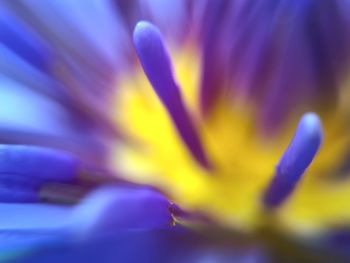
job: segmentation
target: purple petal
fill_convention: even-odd
[[[20,22],[16,17],[3,9],[0,9],[0,42],[20,56],[29,63],[41,70],[46,71],[50,68],[49,67],[51,56],[50,51],[48,47],[45,42],[28,27]]]
[[[0,145],[0,174],[12,174],[18,176],[30,177],[45,181],[72,181],[77,178],[80,168],[80,163],[78,159],[71,154],[61,151],[48,148],[22,145]]]
[[[73,212],[70,225],[73,231],[83,235],[90,234],[106,233],[118,229],[140,229],[167,228],[171,227],[173,223],[173,219],[169,210],[170,204],[166,198],[156,191],[148,189],[133,189],[121,188],[109,186],[98,189],[85,198],[75,209]]]
[[[30,185],[26,185],[15,183],[11,184],[7,182],[4,183],[2,180],[3,180],[2,175],[0,178],[1,183],[0,184],[0,202],[9,203],[30,203],[37,202],[40,200],[39,195],[38,188],[31,185],[32,183],[28,184]],[[15,177],[12,174],[11,177]]]
[[[148,10],[150,19],[158,26],[168,39],[175,41],[181,40],[186,34],[188,29],[189,17],[186,11],[186,1],[170,0],[165,1],[161,0],[155,0],[151,1],[141,1],[139,2],[141,10]]]

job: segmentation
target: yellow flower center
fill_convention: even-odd
[[[134,182],[151,184],[161,189],[175,202],[185,209],[205,214],[220,224],[242,230],[252,231],[264,221],[266,214],[273,213],[269,217],[276,225],[286,230],[304,234],[326,229],[330,226],[342,224],[350,220],[350,178],[334,179],[337,170],[344,161],[350,138],[346,133],[345,111],[342,104],[330,114],[321,115],[325,131],[325,140],[315,161],[306,172],[293,193],[283,205],[274,211],[266,211],[261,200],[274,174],[278,162],[292,137],[297,124],[297,118],[291,118],[279,132],[270,136],[263,136],[256,124],[257,108],[237,96],[223,96],[217,101],[212,113],[207,119],[200,116],[198,101],[200,66],[200,57],[191,45],[172,53],[175,74],[187,107],[196,126],[209,159],[214,167],[210,170],[203,169],[194,159],[179,135],[165,108],[156,95],[140,67],[137,68],[118,83],[113,112],[116,123],[135,143],[117,143],[113,148],[111,164],[119,174]]]

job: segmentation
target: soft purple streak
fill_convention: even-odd
[[[184,104],[178,85],[175,82],[172,72],[170,59],[163,43],[162,37],[158,29],[149,22],[141,21],[135,26],[133,37],[135,48],[142,65],[144,71],[156,93],[168,111],[180,135],[196,160],[205,168],[209,168],[210,166],[201,143],[197,132],[192,122]]]
[[[200,89],[200,105],[202,114],[206,116],[209,114],[213,107],[224,86],[222,82],[225,69],[223,57],[227,57],[227,54],[223,54],[223,48],[222,46],[226,44],[227,36],[223,37],[222,32],[218,28],[222,27],[224,14],[229,10],[228,6],[230,2],[219,0],[208,2],[208,8],[203,20],[203,30],[202,67]]]
[[[280,206],[292,192],[302,175],[311,163],[315,156],[322,142],[323,135],[321,121],[317,115],[313,113],[308,113],[303,115],[299,123],[295,136],[284,154],[277,167],[276,172],[263,198],[263,201],[266,207],[272,208]]]
[[[0,9],[0,42],[8,48],[15,52],[17,55],[33,66],[41,70],[46,71],[49,69],[49,62],[51,58],[51,54],[49,49],[42,39],[33,32],[27,27],[19,22],[18,19],[3,9]]]

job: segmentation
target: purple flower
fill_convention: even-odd
[[[311,0],[235,0],[161,1],[84,0],[68,1],[5,0],[0,3],[0,158],[0,258],[28,262],[103,262],[166,262],[244,262],[297,261],[349,259],[342,247],[347,241],[347,234],[350,218],[346,202],[350,192],[348,153],[350,142],[347,135],[349,110],[347,81],[349,68],[350,21],[347,15],[350,5],[346,0],[323,1]]]

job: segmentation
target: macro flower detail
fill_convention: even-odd
[[[322,209],[317,209],[312,205],[314,198],[330,198],[334,182],[330,182],[328,190],[317,174],[323,173],[335,165],[330,161],[317,167],[318,161],[308,170],[323,141],[323,128],[319,116],[315,113],[305,113],[301,119],[289,147],[287,143],[292,138],[295,121],[287,121],[279,132],[273,132],[271,137],[258,127],[254,128],[255,120],[254,112],[232,94],[223,94],[212,103],[212,112],[203,114],[199,95],[201,91],[197,82],[190,80],[192,76],[191,70],[198,73],[195,68],[198,61],[194,52],[186,55],[186,50],[177,51],[189,57],[179,66],[175,60],[174,73],[159,30],[153,25],[147,22],[139,22],[135,28],[133,37],[135,48],[146,76],[151,85],[138,72],[121,84],[116,93],[116,121],[118,126],[137,142],[135,146],[117,145],[112,163],[126,179],[153,184],[166,191],[172,199],[186,210],[204,214],[218,223],[237,229],[251,230],[265,224],[265,214],[273,213],[269,208],[275,208],[269,224],[274,220],[290,231],[301,234],[305,231],[313,232],[326,228],[328,224],[342,224],[347,212],[338,210],[324,218]],[[306,207],[309,201],[309,214],[294,207]],[[174,79],[174,75],[186,81],[178,85]],[[333,147],[326,144],[324,152]],[[128,112],[124,117],[118,112]],[[324,158],[321,151],[320,161]],[[326,134],[330,127],[326,127]],[[301,178],[304,173],[306,178]]]
[[[348,15],[350,5],[347,0],[319,1],[315,0],[255,1],[229,0],[131,0],[47,0],[5,0],[0,3],[0,91],[2,102],[0,110],[0,261],[34,262],[194,262],[311,262],[348,261],[350,211],[347,203],[350,196],[348,120],[349,116],[350,22]]]

